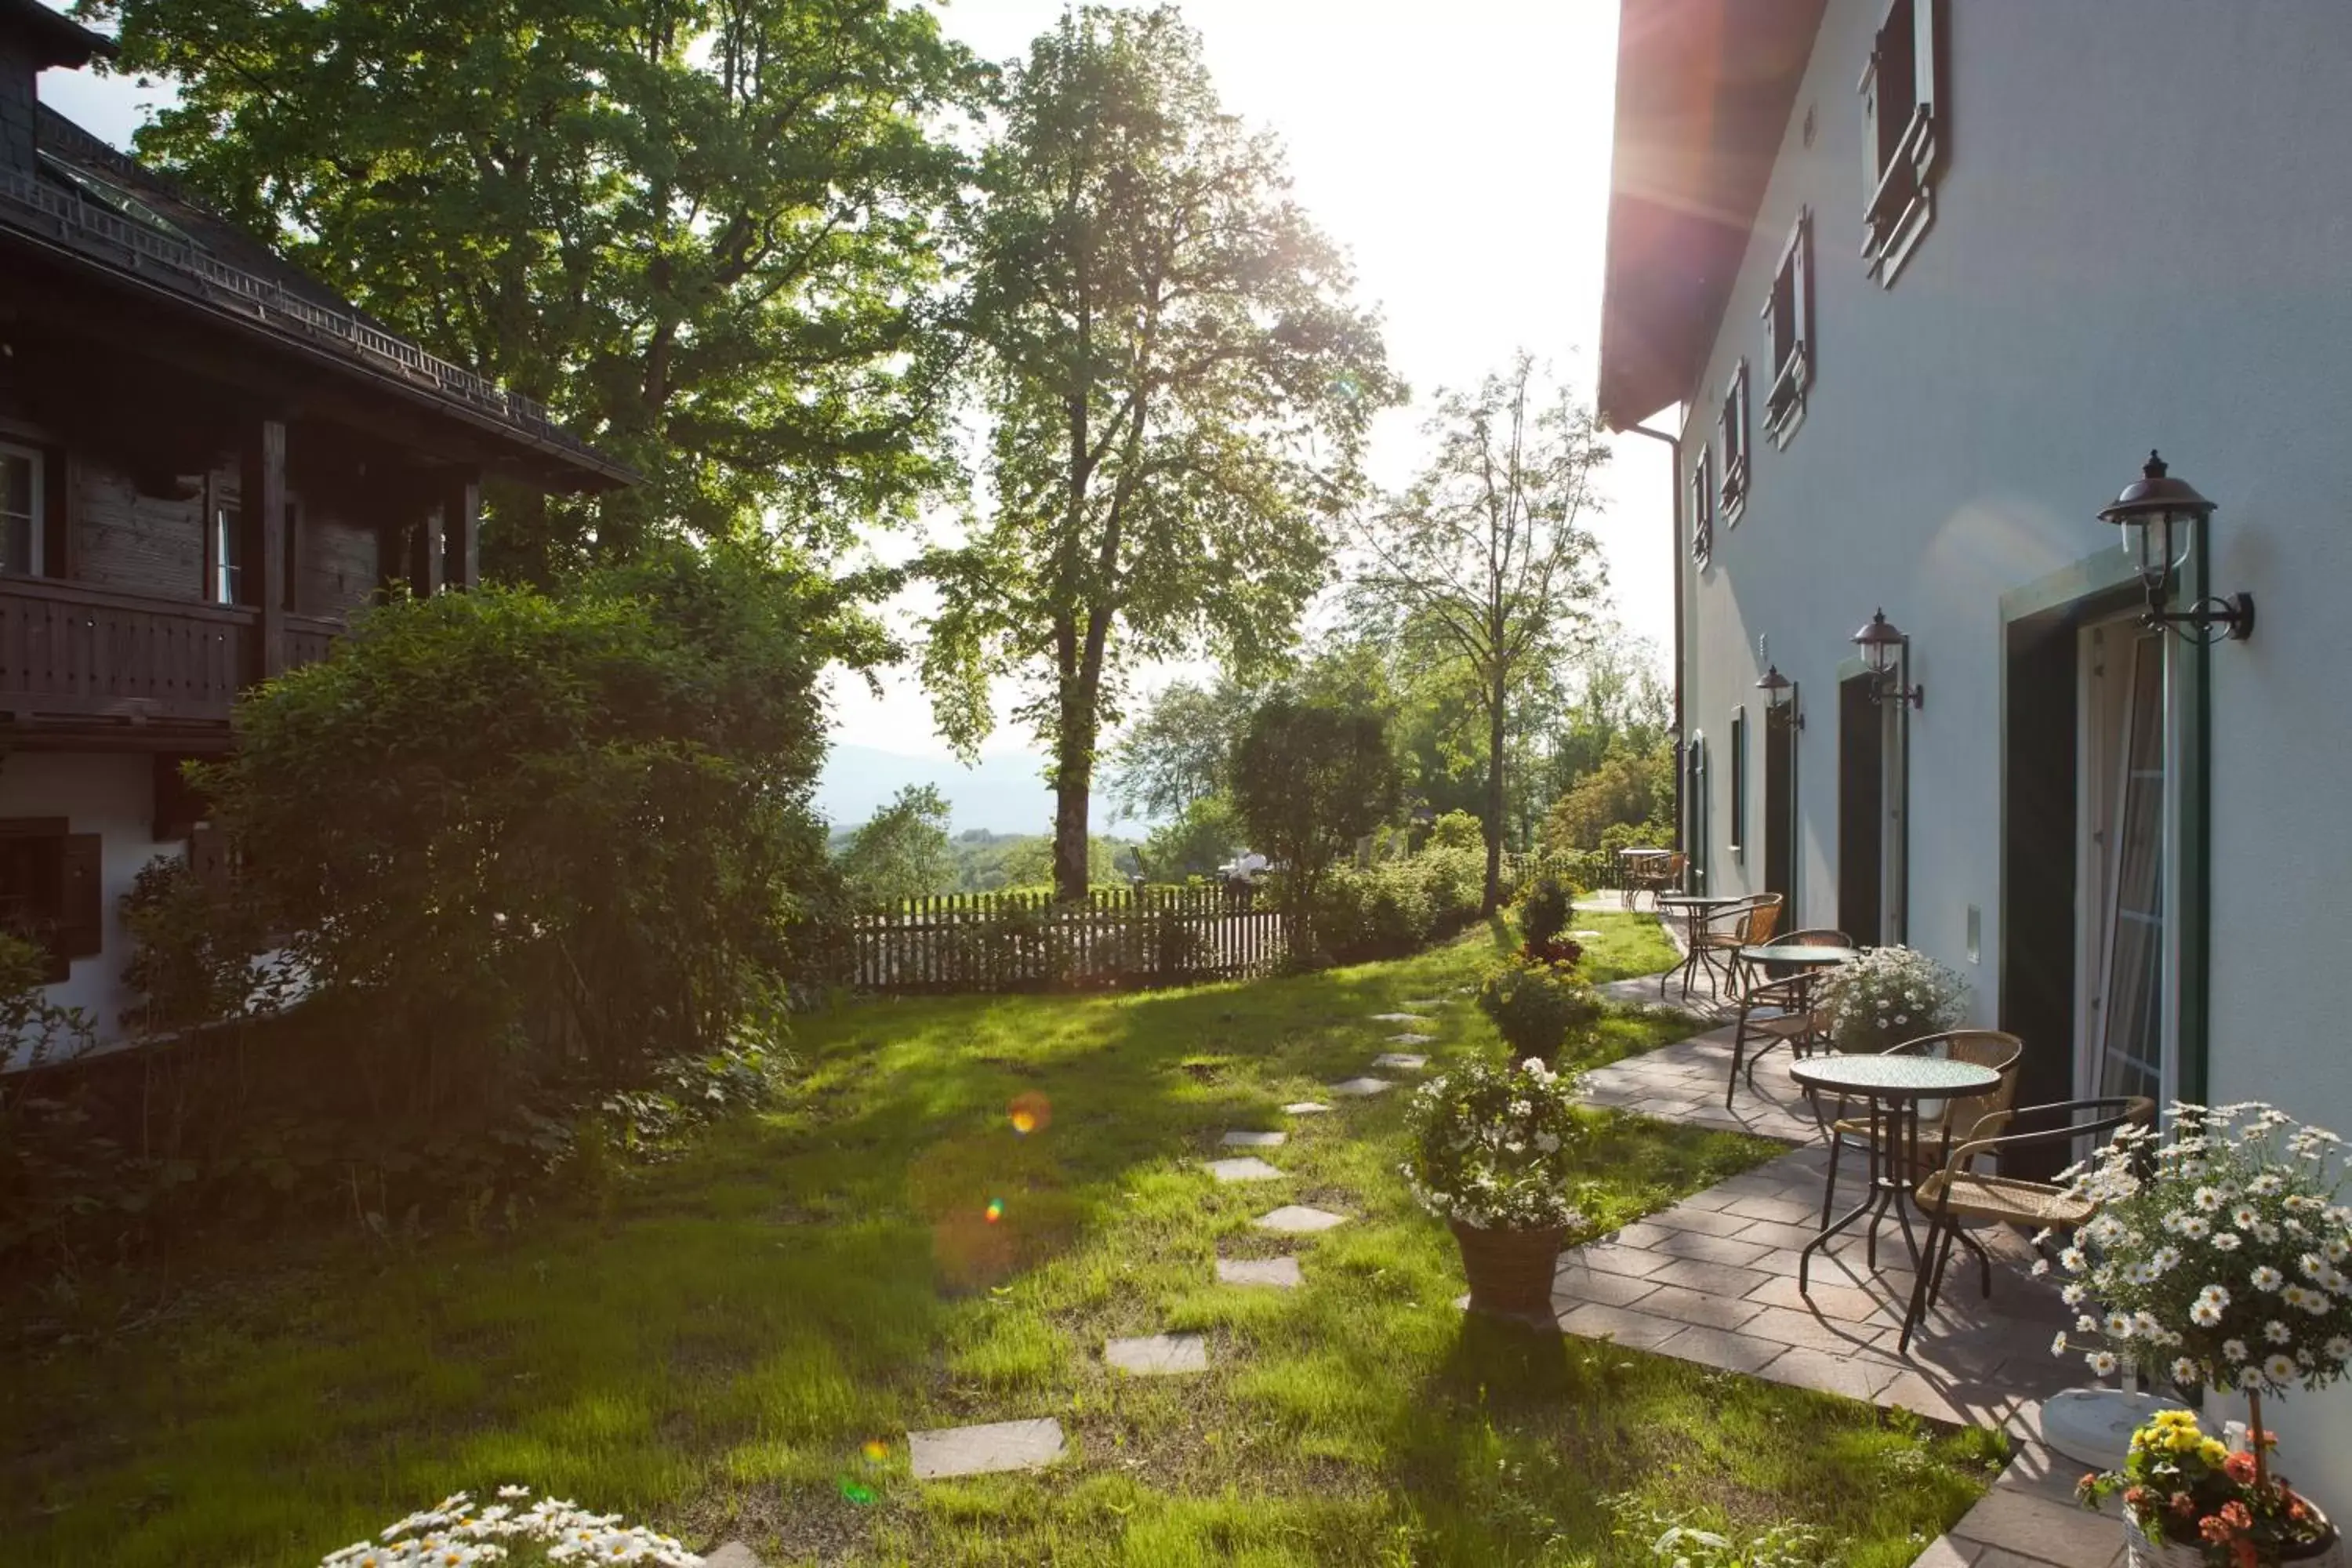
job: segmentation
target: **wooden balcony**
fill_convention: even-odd
[[[251,607],[166,600],[110,591],[68,581],[12,577],[0,579],[0,712],[15,724],[76,731],[152,729],[169,732],[226,729],[236,692],[261,675],[259,615]],[[289,667],[322,658],[341,628],[340,622],[289,615],[286,618],[286,658]]]

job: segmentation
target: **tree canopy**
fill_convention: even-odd
[[[1018,674],[1032,682],[1018,716],[1045,741],[1055,763],[1057,891],[1074,897],[1085,890],[1087,826],[1097,744],[1133,660],[1212,649],[1242,669],[1288,646],[1306,600],[1326,581],[1329,529],[1352,499],[1369,417],[1396,396],[1374,316],[1352,303],[1349,268],[1290,197],[1280,148],[1221,110],[1193,35],[1170,7],[1128,12],[1087,5],[1066,15],[1010,73],[1003,131],[982,161],[967,321],[991,435],[987,463],[991,506],[964,545],[929,562],[942,598],[925,658],[943,733],[968,748],[989,728],[991,683]]]
[[[853,833],[835,861],[849,895],[866,909],[889,910],[909,900],[942,893],[956,886],[957,869],[949,837],[950,804],[935,786],[908,784]]]
[[[1366,561],[1349,586],[1353,607],[1365,623],[1391,640],[1404,663],[1460,680],[1485,725],[1486,908],[1498,902],[1514,705],[1550,681],[1602,585],[1598,547],[1583,521],[1595,507],[1590,478],[1607,453],[1593,419],[1560,389],[1548,389],[1533,357],[1524,353],[1470,393],[1442,392],[1426,427],[1437,445],[1433,458],[1410,487],[1364,514],[1356,536]]]
[[[943,394],[952,339],[942,331],[942,219],[964,173],[939,122],[978,96],[986,78],[924,7],[881,0],[494,0],[453,6],[399,0],[90,0],[89,11],[121,18],[121,68],[169,74],[181,91],[139,135],[139,151],[399,331],[550,406],[560,422],[647,474],[646,489],[591,504],[493,491],[484,530],[484,565],[493,575],[544,580],[666,531],[721,538],[772,520],[790,535],[840,542],[853,522],[901,516],[947,472]]]
[[[1389,820],[1397,806],[1397,770],[1383,720],[1376,710],[1276,695],[1256,709],[1236,745],[1233,767],[1234,805],[1255,849],[1272,858],[1284,876],[1290,910],[1298,922],[1310,911],[1322,878],[1333,860]]]

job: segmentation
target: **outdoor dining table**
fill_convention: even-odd
[[[1826,1054],[1792,1062],[1789,1069],[1792,1079],[1816,1099],[1822,1092],[1868,1102],[1870,1129],[1868,1168],[1862,1202],[1822,1230],[1801,1252],[1798,1279],[1801,1295],[1808,1290],[1810,1258],[1831,1239],[1868,1215],[1866,1262],[1874,1270],[1877,1227],[1890,1206],[1895,1210],[1916,1269],[1920,1266],[1919,1250],[1905,1203],[1918,1173],[1919,1115],[1921,1102],[1968,1097],[1992,1089],[2001,1079],[1997,1069],[1973,1063],[1923,1056],[1873,1054]]]
[[[1625,908],[1633,908],[1634,899],[1645,884],[1644,879],[1637,875],[1637,868],[1644,873],[1652,864],[1662,863],[1672,857],[1673,851],[1663,848],[1642,847],[1627,847],[1617,851],[1621,872],[1621,880],[1623,884],[1622,901]]]
[[[1678,973],[1682,976],[1684,1000],[1689,999],[1693,974],[1702,960],[1697,938],[1701,925],[1715,910],[1748,902],[1748,895],[1664,895],[1657,900],[1662,912],[1670,910],[1684,917],[1686,929],[1686,955],[1681,964],[1660,973],[1660,998],[1664,998],[1669,982]]]

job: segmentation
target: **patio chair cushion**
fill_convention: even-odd
[[[1924,1210],[1942,1210],[1955,1215],[2042,1226],[2073,1227],[2086,1223],[2095,1212],[2093,1204],[2052,1185],[2021,1179],[1942,1170],[1922,1178],[1916,1191],[1916,1203]]]

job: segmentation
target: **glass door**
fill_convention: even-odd
[[[2104,943],[2090,1017],[2095,1051],[2087,1077],[2099,1095],[2143,1095],[2163,1101],[2166,966],[2165,855],[2167,790],[2163,647],[2159,637],[2134,628],[2109,627],[2105,679],[2117,682],[2103,792],[2110,805],[2101,832],[2105,874],[2101,923]]]

